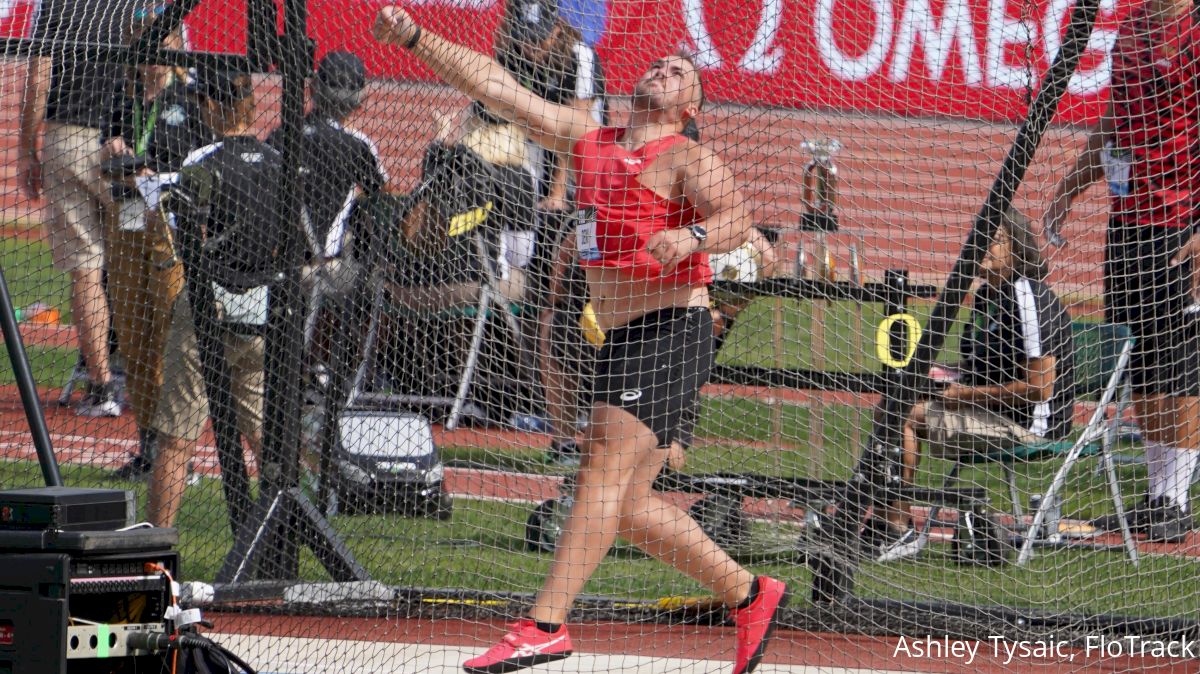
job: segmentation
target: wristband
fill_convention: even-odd
[[[411,50],[416,47],[422,35],[422,31],[421,26],[417,25],[413,34],[403,45],[406,50]]]

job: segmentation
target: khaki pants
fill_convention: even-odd
[[[100,133],[99,129],[47,122],[42,152],[44,176],[44,193],[50,216],[45,223],[54,266],[63,271],[104,268],[104,226],[103,207],[110,203],[108,180],[101,175],[99,167]]]
[[[953,458],[973,454],[990,454],[1037,442],[1040,438],[1011,419],[987,408],[972,405],[947,409],[939,402],[933,402],[927,407],[926,416],[927,440],[932,457]]]
[[[122,231],[117,220],[117,207],[106,208],[108,256],[108,291],[114,330],[125,361],[127,394],[139,428],[150,428],[153,422],[160,389],[163,382],[163,354],[175,302],[183,287],[183,269],[174,256],[172,242],[166,224],[155,213],[147,213],[143,231]]]
[[[153,428],[163,435],[193,442],[198,440],[209,417],[207,390],[202,375],[200,357],[188,295],[185,290],[176,299],[164,357],[164,378],[154,416]],[[264,339],[259,336],[243,336],[226,332],[223,339],[226,360],[229,368],[231,401],[236,411],[238,429],[244,437],[260,436],[263,417],[264,357]]]

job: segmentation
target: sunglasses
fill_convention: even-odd
[[[167,3],[161,3],[153,6],[139,9],[134,12],[134,19],[138,21],[142,21],[153,18],[158,18],[166,11],[169,6]]]

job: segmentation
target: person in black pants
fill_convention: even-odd
[[[975,294],[970,325],[965,328],[961,345],[962,359],[956,370],[958,378],[933,399],[916,403],[903,429],[903,479],[911,485],[920,454],[920,442],[925,441],[934,456],[957,458],[969,454],[989,455],[1045,440],[1062,440],[1071,433],[1075,393],[1073,345],[1070,316],[1045,280],[1047,269],[1028,219],[1013,210],[1002,221],[982,263],[979,276],[984,282]],[[880,543],[879,561],[891,561],[920,552],[907,503],[892,503],[887,514],[887,527]]]

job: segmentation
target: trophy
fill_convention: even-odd
[[[829,281],[834,279],[834,263],[826,239],[826,233],[838,230],[836,207],[838,186],[837,169],[832,160],[835,153],[841,149],[841,143],[834,139],[806,140],[801,147],[813,156],[803,169],[803,187],[802,198],[805,211],[801,217],[801,230],[817,232],[816,249],[812,266],[815,279]],[[798,262],[798,274],[803,276],[805,271],[803,262]]]
[[[803,173],[803,201],[806,211],[802,217],[802,230],[828,232],[838,230],[837,217],[835,211],[838,189],[837,168],[833,163],[832,158],[841,148],[841,143],[834,139],[822,139],[802,142],[802,148],[812,154],[812,159],[805,165]]]

